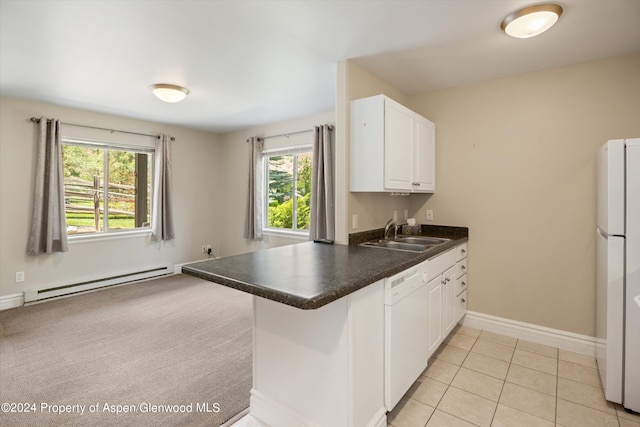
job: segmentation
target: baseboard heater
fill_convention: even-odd
[[[40,301],[65,295],[73,294],[126,283],[149,278],[173,274],[174,271],[172,266],[161,266],[133,272],[125,273],[107,277],[103,277],[70,284],[62,285],[46,289],[24,291],[24,299],[25,303]]]

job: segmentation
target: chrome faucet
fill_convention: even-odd
[[[385,224],[383,240],[384,238],[384,240],[388,239],[388,234],[391,227],[393,227],[394,233],[394,240],[397,236],[397,226],[393,218],[392,218]]]

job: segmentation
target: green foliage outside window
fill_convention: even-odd
[[[269,202],[267,224],[268,228],[272,228],[296,230],[308,230],[310,226],[310,207],[311,187],[312,157],[311,153],[300,153],[302,154],[272,156],[268,158],[268,198]],[[294,210],[294,196],[295,198],[295,213]]]

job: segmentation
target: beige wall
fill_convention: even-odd
[[[247,138],[299,131],[320,123],[336,123],[337,240],[345,243],[348,233],[381,227],[396,208],[401,215],[405,208],[422,223],[425,208],[434,209],[436,224],[470,226],[470,310],[591,336],[594,332],[595,254],[595,153],[606,139],[640,136],[640,55],[636,54],[502,79],[409,97],[350,61],[338,64],[336,114],[332,112],[222,135],[20,100],[0,98],[0,296],[66,283],[151,264],[175,264],[201,259],[200,244],[212,243],[216,254],[224,256],[300,241],[270,236],[260,244],[242,239],[246,190]],[[35,156],[35,127],[27,118],[44,115],[65,121],[153,134],[167,133],[177,138],[173,146],[177,239],[168,243],[153,243],[143,237],[71,244],[70,253],[31,257],[25,254],[31,204]],[[437,123],[437,186],[435,196],[415,195],[399,198],[386,195],[348,193],[348,101],[383,92]],[[359,214],[359,229],[351,229],[351,214]],[[15,283],[15,271],[25,271],[25,283]],[[149,144],[144,138],[129,143]]]
[[[388,220],[393,217],[393,211],[397,209],[399,220],[404,219],[404,210],[408,208],[408,197],[402,196],[392,196],[386,193],[350,193],[349,188],[349,133],[348,129],[349,113],[348,105],[351,100],[377,95],[382,93],[405,105],[409,104],[409,97],[405,94],[351,61],[345,61],[339,65],[337,107],[340,129],[336,136],[337,153],[341,156],[337,161],[338,186],[342,186],[337,193],[341,196],[338,200],[346,201],[347,209],[340,210],[339,205],[336,219],[343,222],[337,225],[337,241],[346,243],[348,234],[371,229],[383,227]],[[353,214],[358,214],[358,229],[353,229],[352,224],[352,218]]]
[[[246,140],[252,136],[271,136],[313,129],[314,125],[328,124],[335,125],[335,113],[332,111],[324,113],[229,133],[220,136],[220,152],[222,161],[216,163],[221,175],[220,181],[210,183],[217,186],[221,193],[221,198],[216,203],[216,210],[219,211],[220,219],[219,229],[224,243],[219,249],[219,254],[223,256],[234,255],[251,251],[306,241],[308,238],[291,237],[276,235],[265,235],[263,241],[248,241],[243,238],[246,202],[249,154],[249,150]],[[278,146],[294,145],[311,143],[312,132],[287,137],[269,138],[265,141],[265,145]]]
[[[426,208],[434,209],[435,223],[470,227],[469,290],[469,310],[586,335],[595,335],[595,182],[597,149],[608,139],[640,137],[640,55],[636,54],[480,83],[411,97],[408,106],[436,123],[437,153],[437,186],[435,195],[429,198],[412,194],[410,204],[412,215],[424,222]]]
[[[149,266],[178,264],[205,258],[200,249],[202,244],[211,243],[216,247],[220,242],[220,215],[217,202],[220,198],[220,172],[216,165],[222,162],[217,135],[170,126],[16,99],[0,98],[0,297],[19,293],[24,290],[43,289],[56,285],[73,283],[83,280],[136,270]],[[70,244],[69,252],[28,257],[26,250],[31,214],[37,126],[27,120],[33,116],[55,117],[67,122],[152,134],[167,133],[176,138],[173,144],[173,180],[176,239],[169,242],[151,242],[147,236],[130,237]],[[116,140],[132,144],[153,146],[154,138],[88,130],[63,125],[63,135],[84,136],[100,140]],[[24,283],[15,283],[16,271],[25,271]]]
[[[266,236],[262,242],[249,242],[242,238],[245,211],[248,150],[245,140],[250,136],[267,136],[309,129],[318,124],[335,124],[335,112],[330,112],[221,135],[130,119],[19,99],[0,98],[0,297],[21,293],[25,290],[35,290],[128,272],[151,266],[180,264],[207,258],[201,251],[202,244],[212,244],[215,256],[227,256],[259,249],[295,243],[305,240],[280,236]],[[37,127],[27,119],[33,116],[55,117],[67,122],[151,134],[168,133],[176,139],[172,146],[174,201],[176,240],[169,242],[152,242],[147,235],[88,242],[71,242],[69,253],[37,256],[26,256],[26,244],[30,227]],[[64,126],[63,135],[147,146],[154,146],[153,138]],[[15,283],[16,271],[24,271],[26,280],[22,283]],[[287,144],[289,138],[269,139],[270,144]],[[297,143],[313,134],[308,133],[290,138]]]

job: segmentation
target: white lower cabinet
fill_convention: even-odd
[[[456,307],[456,314],[457,322],[459,322],[466,313],[467,309],[467,292],[465,291],[456,297],[457,304]]]
[[[457,255],[455,285],[455,297],[456,301],[455,306],[455,323],[459,322],[466,313],[467,309],[467,244],[465,243],[456,248]]]
[[[443,324],[442,307],[443,295],[441,278],[438,276],[429,282],[427,286],[428,294],[428,306],[427,310],[428,316],[428,352],[429,356],[434,353],[443,341]]]
[[[442,275],[443,293],[444,297],[443,310],[443,318],[444,336],[446,337],[454,328],[457,322],[456,313],[455,273],[455,267],[453,266]]]
[[[440,343],[451,332],[457,323],[456,306],[457,304],[456,299],[457,295],[456,290],[457,265],[456,264],[458,247],[457,247],[428,260],[421,265],[425,270],[429,283],[433,288],[440,287],[440,300],[439,309],[435,310],[433,308],[434,303],[429,306],[430,315],[429,334],[431,337],[431,331],[438,327],[441,331],[441,336]],[[438,343],[433,350],[437,349]]]
[[[390,412],[427,365],[428,360],[436,351],[466,312],[467,289],[466,262],[467,245],[465,243],[455,247],[390,278],[385,280],[385,405]]]

